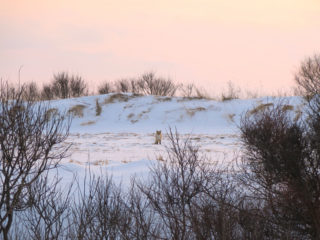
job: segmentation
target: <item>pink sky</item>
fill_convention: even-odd
[[[306,57],[320,52],[320,1],[316,0],[154,0],[12,0],[0,0],[0,77],[13,83],[18,81],[18,69],[22,65],[21,82],[35,81],[41,84],[50,81],[54,73],[65,71],[83,76],[89,83],[92,89],[106,80],[113,80],[124,77],[134,77],[146,71],[152,70],[163,76],[169,76],[178,82],[194,83],[210,92],[218,92],[225,88],[229,80],[244,89],[273,92],[283,89],[288,89],[294,85],[293,76],[302,60]]]

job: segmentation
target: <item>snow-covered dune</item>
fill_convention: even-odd
[[[176,127],[181,133],[208,133],[212,134],[225,133],[230,133],[236,130],[236,126],[242,113],[263,103],[277,101],[277,98],[264,98],[245,100],[218,101],[203,99],[194,99],[174,97],[138,96],[131,94],[108,94],[106,95],[92,96],[62,100],[52,101],[52,107],[60,110],[69,111],[73,108],[82,108],[82,115],[74,118],[71,129],[71,133],[86,133],[125,132],[148,133],[153,133],[156,129],[165,131],[169,127]],[[290,104],[297,106],[301,103],[301,99],[297,97],[289,97],[284,99]],[[98,101],[102,109],[101,113],[98,117],[96,114],[96,101]]]
[[[240,149],[238,127],[240,118],[246,111],[262,106],[267,103],[278,102],[279,98],[264,98],[245,100],[233,100],[224,102],[204,99],[192,99],[177,97],[139,96],[131,94],[109,94],[103,95],[51,101],[51,107],[74,114],[69,137],[66,143],[72,143],[69,157],[62,161],[63,171],[60,171],[66,181],[71,181],[71,173],[77,173],[80,177],[87,166],[93,171],[107,173],[113,175],[115,180],[127,182],[133,174],[143,175],[148,172],[148,164],[165,158],[165,146],[169,144],[165,134],[170,127],[178,130],[182,137],[187,137],[200,146],[200,150],[211,159],[230,161],[234,153]],[[303,106],[302,101],[299,97],[288,97],[283,99],[290,107],[292,114],[298,115]],[[154,134],[156,130],[161,130],[164,136],[162,145],[154,145]],[[101,109],[101,113],[97,115],[97,102]]]

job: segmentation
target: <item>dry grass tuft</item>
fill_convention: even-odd
[[[56,108],[51,108],[47,110],[45,114],[45,117],[47,121],[50,121],[53,116],[57,114],[58,114],[58,109]]]
[[[87,121],[89,122],[84,122],[79,125],[84,126],[95,124],[97,122],[93,121]]]
[[[227,116],[226,116],[228,120],[228,121],[232,122],[236,122],[234,120],[234,118],[236,114],[227,114]]]
[[[203,111],[206,111],[206,108],[202,107],[198,107],[196,108],[186,109],[187,114],[191,117],[192,117],[196,114],[195,113]]]
[[[173,99],[170,97],[156,97],[156,99],[160,102],[165,102],[170,101]]]
[[[104,100],[104,104],[108,104],[116,102],[116,101],[121,102],[127,102],[130,98],[131,97],[125,94],[120,93],[116,93],[114,94],[113,94]]]
[[[163,163],[164,159],[162,155],[158,155],[157,157],[156,155],[156,159],[159,161],[162,161]]]
[[[83,111],[86,107],[85,105],[79,104],[74,106],[68,110],[68,113],[73,115],[75,117],[83,117]]]
[[[128,119],[132,119],[129,121],[134,124],[135,123],[142,119],[142,118],[147,119],[148,117],[149,116],[145,115],[151,111],[151,108],[148,108],[148,109],[141,111],[139,114],[135,115],[134,113],[130,113],[127,117]]]
[[[132,123],[133,124],[139,121],[138,119],[133,119],[129,121]]]
[[[127,117],[129,119],[133,118],[134,117],[134,113],[130,113]]]
[[[94,161],[92,164],[96,166],[108,165],[109,161],[108,163],[108,160],[96,160],[98,161]]]
[[[259,112],[263,111],[264,110],[269,107],[275,105],[272,103],[268,103],[264,104],[261,104],[256,107],[249,112],[251,115],[256,114]]]
[[[116,93],[109,96],[109,97],[104,100],[104,104],[108,104],[113,103],[117,101],[118,102],[126,102],[133,98],[144,96],[141,94],[135,94],[137,93],[130,95],[129,95],[121,93]]]
[[[294,110],[294,106],[290,105],[284,105],[282,108],[283,111],[290,111]]]
[[[96,99],[96,116],[100,116],[102,111],[102,109],[101,104],[100,104],[98,99]]]
[[[295,122],[299,120],[301,117],[303,112],[300,110],[296,110],[295,112],[296,114],[294,120]]]

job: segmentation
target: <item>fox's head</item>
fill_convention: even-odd
[[[159,135],[161,134],[161,129],[159,132],[157,129],[156,134]]]

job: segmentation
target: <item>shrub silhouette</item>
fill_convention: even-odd
[[[289,111],[284,110],[286,105],[280,102],[274,105],[254,113],[244,115],[240,123],[241,137],[245,152],[243,156],[244,166],[243,182],[246,182],[248,187],[257,199],[263,199],[263,205],[269,209],[272,213],[269,220],[279,228],[280,233],[289,232],[295,236],[306,237],[314,239],[320,239],[320,150],[320,120],[319,115],[311,111],[306,121],[295,121]]]

